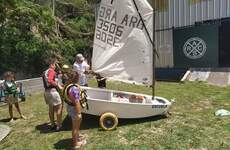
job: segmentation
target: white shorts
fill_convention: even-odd
[[[75,120],[78,114],[76,111],[74,106],[71,106],[67,104],[67,108],[68,116],[70,116],[72,120]]]
[[[50,88],[52,89],[46,89],[44,93],[44,98],[46,102],[46,104],[54,106],[56,106],[62,103],[60,95],[56,89],[54,88]]]

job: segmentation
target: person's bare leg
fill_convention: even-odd
[[[54,106],[53,105],[49,105],[49,117],[51,125],[53,128],[55,126],[54,117]]]
[[[59,130],[61,126],[62,116],[62,104],[61,104],[54,106],[54,111],[56,115],[57,119],[57,130]]]
[[[63,113],[64,107],[64,102],[62,102],[61,106],[62,104],[61,109],[61,118]]]
[[[22,114],[20,109],[19,104],[17,101],[15,104],[14,104],[19,114],[22,119],[26,119],[26,117]]]
[[[76,143],[78,143],[79,136],[79,132],[81,121],[81,119],[80,118],[76,118],[73,120],[72,118],[72,141],[73,147],[78,146],[80,146]]]
[[[75,120],[72,120],[72,145],[74,148],[77,144],[77,136],[78,132],[77,129],[77,125],[75,124],[77,124]]]
[[[78,131],[81,129],[80,128],[80,127],[82,119],[83,118],[79,118],[77,123],[77,127]],[[79,140],[80,139],[79,135],[80,135],[79,131],[77,135],[77,139]]]
[[[10,118],[10,122],[13,121],[13,105],[11,104],[9,104],[9,112]]]

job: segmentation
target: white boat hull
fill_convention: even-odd
[[[110,112],[114,114],[119,118],[142,118],[160,115],[164,115],[168,110],[170,108],[171,104],[167,99],[160,97],[155,97],[154,101],[153,99],[152,101],[152,96],[148,95],[134,93],[121,91],[115,91],[102,89],[86,87],[82,88],[87,91],[86,92],[88,96],[88,104],[89,108],[88,110],[84,109],[82,113],[89,114],[99,116],[106,112]],[[114,96],[118,94],[122,94],[126,96],[126,97],[130,97],[132,95],[137,95],[145,97],[144,101],[141,103],[128,101],[128,99],[124,99],[127,101],[123,101],[116,97]]]

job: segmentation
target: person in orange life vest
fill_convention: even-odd
[[[86,144],[86,140],[84,135],[80,135],[79,132],[80,127],[82,119],[81,109],[80,98],[80,91],[79,87],[75,86],[71,86],[68,90],[67,92],[69,100],[71,104],[67,104],[67,111],[72,120],[72,143],[73,149],[77,149]],[[79,77],[78,73],[72,71],[67,74],[68,75],[68,79],[66,83],[66,85],[68,85],[78,83]]]
[[[48,69],[44,72],[43,79],[44,86],[45,90],[44,94],[44,98],[46,102],[46,103],[49,107],[49,116],[51,124],[51,129],[56,129],[54,130],[59,131],[61,127],[62,115],[62,103],[60,95],[58,91],[57,90],[59,87],[60,86],[56,80],[56,73],[55,71],[57,59],[51,59],[49,64],[50,64]],[[54,119],[54,114],[56,114],[57,122],[56,126],[55,124]]]

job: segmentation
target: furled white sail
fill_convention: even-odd
[[[152,81],[152,45],[140,17],[139,16],[134,4],[134,0],[102,0],[100,6],[97,19],[95,35],[93,48],[92,69],[103,76],[117,80],[148,84],[150,85]],[[135,1],[149,33],[152,38],[152,26],[153,12],[152,8],[146,0],[135,0]]]

